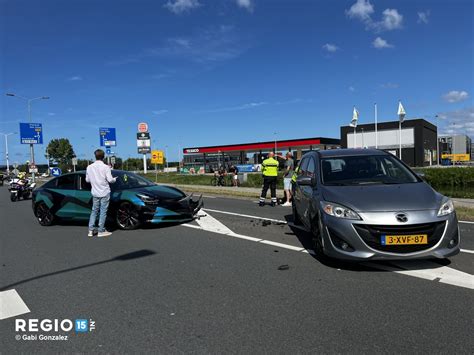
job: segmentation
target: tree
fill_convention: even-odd
[[[66,170],[71,163],[71,159],[76,156],[75,155],[73,148],[68,139],[64,138],[60,138],[58,139],[54,139],[50,141],[47,147],[47,153],[52,161],[58,164],[60,168]]]

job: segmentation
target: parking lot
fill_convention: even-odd
[[[322,260],[312,254],[310,237],[307,232],[291,225],[291,208],[275,207],[259,208],[255,201],[206,196],[200,219],[189,224],[164,227],[148,227],[133,231],[116,231],[108,238],[88,238],[86,225],[65,224],[42,228],[33,217],[30,201],[9,202],[7,188],[0,188],[2,263],[1,291],[14,290],[30,312],[0,320],[4,352],[98,351],[109,352],[156,351],[170,353],[195,352],[199,353],[328,352],[418,352],[471,353],[474,348],[472,333],[474,314],[472,299],[474,287],[474,224],[460,223],[462,252],[451,260],[354,264]],[[67,341],[16,340],[14,318],[33,319],[87,319],[95,321],[95,329],[86,333],[69,332]]]

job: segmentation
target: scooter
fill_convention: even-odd
[[[29,199],[32,195],[32,191],[35,187],[37,183],[33,183],[28,179],[29,180],[21,179],[13,179],[10,183],[9,189],[10,193],[10,199],[13,203],[21,198],[25,199]]]

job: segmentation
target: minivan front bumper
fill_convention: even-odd
[[[324,248],[327,255],[335,258],[349,260],[399,260],[437,258],[445,258],[453,256],[459,253],[460,236],[456,214],[452,213],[446,216],[438,217],[436,210],[414,211],[405,212],[409,219],[407,223],[398,222],[394,216],[400,211],[388,212],[382,212],[358,213],[362,220],[351,220],[330,216],[321,211],[322,233]],[[394,235],[407,235],[424,234],[428,235],[428,244],[420,245],[386,246],[381,244],[381,234]]]

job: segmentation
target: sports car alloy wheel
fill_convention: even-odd
[[[122,202],[117,210],[116,217],[116,221],[119,228],[126,230],[132,230],[138,228],[141,224],[139,217],[138,211],[136,209],[131,203],[127,202]]]
[[[35,214],[41,226],[49,226],[53,224],[54,218],[54,217],[50,210],[46,205],[44,202],[40,202],[36,207]]]

